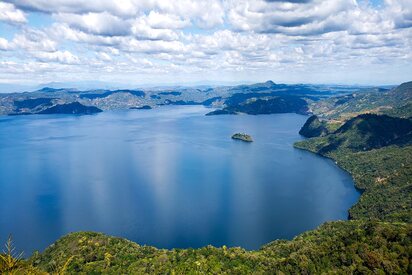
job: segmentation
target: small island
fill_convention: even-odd
[[[253,140],[251,136],[244,133],[234,133],[236,134],[232,135],[232,139],[235,139],[247,142],[253,142]]]

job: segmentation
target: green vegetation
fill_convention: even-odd
[[[310,107],[314,114],[325,119],[338,121],[342,122],[347,120],[360,114],[369,113],[394,115],[392,116],[408,117],[412,116],[410,103],[412,100],[412,82],[408,82],[402,84],[390,91],[384,92],[377,90],[366,92],[362,92],[338,97],[334,97],[312,103]],[[395,110],[400,107],[404,110],[397,111]]]
[[[247,142],[253,142],[253,140],[251,136],[247,134],[241,133],[236,133],[230,138],[240,140]]]
[[[303,135],[305,137],[313,137],[324,136],[330,133],[327,122],[319,120],[319,118],[315,115],[313,115],[307,120],[299,132],[299,134]]]
[[[313,138],[296,143],[296,147],[314,152],[330,158],[334,159],[339,166],[351,173],[358,188],[364,190],[359,202],[350,209],[350,217],[355,219],[366,218],[375,218],[388,221],[397,221],[412,222],[412,122],[406,119],[394,118],[383,115],[377,115],[365,114],[354,118],[348,121],[332,134],[322,137]]]
[[[334,132],[328,135],[315,140],[310,140],[302,144],[309,144],[311,151],[323,154],[337,150],[348,149],[354,152],[359,151],[365,151],[391,145],[403,145],[411,142],[412,138],[412,120],[390,117],[385,115],[363,114],[349,120]]]
[[[408,103],[408,104],[402,106],[398,108],[392,108],[384,111],[383,113],[389,116],[405,118],[412,118],[412,103]]]
[[[140,245],[121,238],[111,237],[100,233],[88,232],[72,233],[60,239],[41,254],[36,254],[26,261],[21,261],[18,274],[44,274],[45,272],[53,274],[203,274],[223,274],[270,273],[285,274],[294,273],[305,274],[332,273],[338,274],[369,273],[382,274],[386,273],[399,274],[410,274],[412,270],[412,264],[410,260],[412,256],[412,225],[403,223],[390,223],[374,221],[351,221],[347,222],[340,221],[326,223],[315,230],[307,232],[290,241],[281,240],[275,241],[256,251],[247,251],[241,248],[214,247],[210,246],[198,249],[180,249],[166,250]]]

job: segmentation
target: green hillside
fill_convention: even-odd
[[[359,201],[350,211],[350,218],[374,218],[391,221],[399,221],[412,222],[412,122],[407,119],[395,118],[383,115],[364,114],[351,119],[333,133],[325,136],[312,138],[296,143],[295,147],[308,150],[330,158],[334,159],[339,166],[351,173],[355,181],[356,186],[364,191]]]
[[[363,114],[349,120],[334,132],[315,141],[310,141],[312,146],[317,145],[311,150],[323,154],[336,150],[341,150],[344,148],[354,151],[365,151],[391,145],[403,145],[411,142],[412,138],[412,121],[408,119],[397,118],[384,115],[367,114]],[[314,134],[322,135],[322,133],[318,133],[315,131],[312,136],[317,136]],[[305,131],[305,126],[301,128]]]
[[[309,117],[299,132],[299,134],[303,136],[308,138],[313,137],[324,136],[330,133],[331,131],[329,128],[328,124],[326,121],[322,121],[315,115],[311,115],[313,116]]]
[[[36,254],[26,262],[21,262],[14,268],[15,274],[43,274],[48,273],[65,274],[249,274],[253,273],[302,274],[328,273],[343,274],[363,273],[390,274],[409,274],[412,270],[411,260],[412,252],[410,246],[412,242],[412,225],[403,223],[388,223],[373,221],[355,221],[343,222],[328,222],[315,230],[307,232],[290,241],[279,240],[268,244],[257,251],[247,251],[241,248],[218,248],[210,246],[198,249],[181,249],[165,250],[136,244],[125,239],[108,236],[100,233],[84,232],[70,234],[60,239],[41,254]]]
[[[410,107],[406,107],[412,100],[412,82],[406,82],[387,92],[376,90],[369,92],[358,92],[350,95],[346,95],[338,97],[334,97],[313,103],[310,108],[313,113],[323,118],[334,120],[343,121],[363,113],[390,114],[395,116],[408,117],[412,116],[412,110]],[[400,113],[392,110],[400,107],[404,110]]]

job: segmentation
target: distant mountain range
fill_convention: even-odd
[[[383,88],[371,88],[344,86],[316,85],[299,84],[295,85],[277,84],[271,81],[249,85],[227,86],[208,86],[182,87],[163,87],[132,89],[78,89],[83,85],[74,85],[70,88],[64,88],[58,83],[52,83],[47,87],[42,87],[32,92],[0,94],[0,114],[6,115],[10,114],[14,115],[42,113],[47,109],[58,104],[67,104],[76,102],[84,106],[93,106],[104,111],[109,110],[128,109],[133,108],[138,109],[143,106],[149,106],[153,108],[160,105],[202,105],[214,108],[220,108],[216,112],[212,111],[209,115],[242,113],[253,114],[264,114],[293,112],[301,114],[311,113],[311,106],[320,100],[332,97],[349,97],[352,92],[356,91],[361,94],[372,90],[377,92],[388,91]]]

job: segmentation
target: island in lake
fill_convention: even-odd
[[[244,133],[234,133],[236,134],[232,135],[232,139],[243,140],[241,141],[249,142],[253,142],[253,140],[251,136]]]

